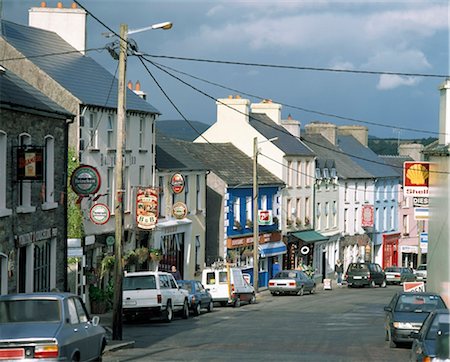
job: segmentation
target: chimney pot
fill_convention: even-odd
[[[45,1],[42,1],[40,5],[42,8],[45,8],[47,5]]]
[[[133,89],[133,85],[131,81],[132,80],[128,81],[127,86],[131,91]]]
[[[136,91],[140,91],[141,90],[141,86],[139,81],[136,81],[135,89]]]
[[[73,9],[76,9],[77,7],[77,5],[74,1],[71,5],[72,10]]]
[[[57,4],[57,8],[61,9],[62,7],[63,9],[63,5],[62,2],[58,2]]]

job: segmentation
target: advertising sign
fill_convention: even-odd
[[[100,203],[92,206],[90,210],[90,218],[92,222],[98,225],[102,225],[106,223],[107,223],[110,218],[110,211],[107,205]]]
[[[429,197],[429,170],[430,164],[427,162],[404,162],[403,174],[404,192],[405,196],[416,196]]]
[[[19,147],[17,150],[17,170],[18,180],[25,180],[32,181],[43,180],[43,147],[29,147]]]
[[[413,206],[416,207],[428,207],[429,205],[429,198],[427,197],[413,197]]]
[[[428,220],[429,218],[429,208],[419,207],[415,207],[414,210],[414,219],[417,220]]]
[[[173,206],[172,208],[172,212],[173,216],[177,219],[182,219],[186,217],[187,213],[187,207],[184,203],[180,202],[176,202]]]
[[[261,225],[271,225],[273,224],[272,217],[272,210],[258,210],[258,224]]]
[[[185,186],[185,183],[184,178],[181,174],[177,173],[171,176],[170,184],[172,191],[176,194],[178,194],[182,192]]]
[[[148,230],[156,227],[157,220],[158,204],[158,191],[154,188],[149,187],[145,188],[138,188],[136,196],[136,215],[137,227],[139,228]]]
[[[403,284],[403,288],[404,292],[425,292],[425,286],[424,282],[404,282]]]
[[[95,194],[100,188],[101,184],[101,180],[100,175],[96,168],[88,165],[81,165],[74,170],[71,176],[71,186],[74,192],[80,196],[87,196],[91,194]]]
[[[362,227],[373,227],[374,225],[374,206],[372,205],[363,205],[362,208],[362,217],[361,221]]]

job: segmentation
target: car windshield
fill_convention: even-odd
[[[143,276],[129,276],[124,278],[123,281],[123,290],[125,291],[147,289],[156,289],[156,283],[155,276],[153,275],[145,275]]]
[[[291,278],[295,278],[297,277],[297,273],[293,271],[282,271],[278,273],[274,276],[274,279],[282,279]]]
[[[432,311],[436,309],[445,308],[445,306],[442,300],[439,296],[435,295],[419,295],[411,293],[412,294],[404,294],[399,297],[395,310],[401,312],[406,312],[423,311],[428,312]]]
[[[349,271],[368,271],[368,266],[365,264],[355,263],[351,263],[349,267]]]
[[[179,286],[183,289],[187,290],[189,293],[193,293],[193,283],[191,282],[182,282],[178,281]]]
[[[385,272],[399,272],[402,270],[398,267],[389,267],[385,269]]]
[[[0,301],[0,323],[13,323],[36,322],[57,322],[61,320],[60,313],[60,304],[58,300],[33,299],[31,300],[12,300]]]
[[[435,340],[437,335],[437,331],[442,331],[444,333],[448,333],[449,331],[450,319],[450,315],[448,314],[436,314],[435,318],[431,324],[427,334],[426,339],[431,340]]]

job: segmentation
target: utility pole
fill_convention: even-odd
[[[253,283],[255,292],[258,292],[259,272],[259,234],[258,211],[258,187],[257,164],[258,146],[258,142],[257,137],[254,137],[253,154],[253,232],[254,230],[253,237]]]
[[[113,340],[122,340],[122,282],[123,276],[122,253],[123,219],[123,150],[125,138],[125,131],[124,127],[126,114],[126,87],[125,83],[126,73],[127,49],[127,42],[128,28],[127,24],[121,24],[120,29],[119,52],[118,87],[117,116],[117,138],[115,166],[115,189],[116,194],[115,203],[115,244],[114,283],[113,318]]]

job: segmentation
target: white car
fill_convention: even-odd
[[[417,280],[427,281],[427,264],[420,264],[416,270],[415,269],[414,273],[417,277]]]

